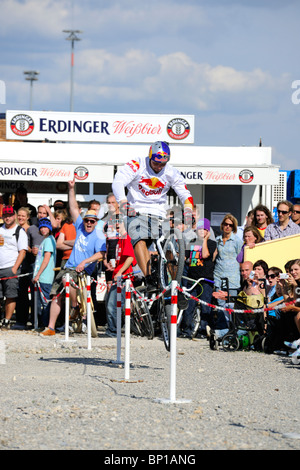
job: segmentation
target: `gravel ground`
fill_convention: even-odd
[[[298,398],[300,365],[293,365],[290,358],[251,351],[225,352],[222,348],[217,351],[211,351],[206,339],[189,340],[182,338],[177,338],[176,401],[171,403],[159,402],[159,398],[170,399],[170,356],[159,337],[150,341],[145,338],[131,337],[130,354],[131,366],[129,380],[125,380],[123,365],[114,363],[117,358],[116,339],[105,337],[99,326],[98,337],[92,339],[92,349],[87,350],[87,337],[83,334],[70,337],[70,341],[65,343],[63,333],[47,339],[32,331],[0,331],[1,408],[0,413],[0,450],[103,450],[107,451],[130,450],[158,451],[177,450],[188,453],[199,450],[300,450],[300,420]],[[124,338],[122,338],[121,358],[124,359]]]

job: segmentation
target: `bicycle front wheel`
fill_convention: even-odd
[[[178,229],[174,229],[174,231],[168,235],[163,244],[163,251],[164,257],[161,256],[159,262],[159,272],[160,282],[162,289],[166,289],[170,286],[172,281],[175,280],[180,284],[183,272],[185,259],[185,246],[184,241],[182,237],[182,233]]]
[[[199,326],[200,326],[201,316],[200,306],[196,306],[194,311],[193,313],[192,326],[191,337],[194,338],[195,338],[198,332]]]

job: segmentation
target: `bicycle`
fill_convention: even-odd
[[[74,283],[73,287],[76,288],[76,292],[79,309],[76,309],[73,315],[71,313],[71,307],[70,309],[69,320],[69,324],[72,329],[74,333],[83,333],[83,321],[87,314],[87,307],[86,309],[87,301],[87,280],[85,271],[78,274],[78,286]],[[94,306],[92,296],[90,296],[91,314],[91,337],[97,337],[97,329],[93,313],[94,311]],[[54,268],[55,271],[58,271],[62,268]],[[70,283],[71,285],[72,281],[71,279]]]
[[[197,334],[200,325],[201,319],[201,305],[198,301],[193,313],[192,322],[191,338],[195,338]],[[190,288],[182,287],[183,294],[190,292],[198,285],[202,287],[202,291],[195,297],[199,299],[203,291],[203,288],[201,284],[204,281],[209,283],[214,284],[214,281],[209,279],[203,278],[203,277],[196,280],[182,275],[182,279],[186,280],[191,283],[193,283]],[[183,317],[183,313],[185,309],[180,309],[178,314],[177,321],[177,327],[179,328]]]
[[[171,313],[170,290],[171,283],[174,279],[180,284],[185,262],[185,245],[182,236],[182,232],[175,228],[171,229],[166,235],[163,230],[163,222],[159,220],[162,235],[153,241],[156,249],[157,255],[151,258],[151,275],[155,286],[154,290],[147,294],[145,286],[136,289],[142,294],[146,293],[147,297],[136,295],[132,302],[132,317],[133,331],[139,333],[143,327],[143,333],[150,339],[153,338],[155,329],[159,326],[166,349],[170,351],[170,338],[169,329]],[[151,301],[148,296],[150,293],[156,297],[150,310],[147,303]]]

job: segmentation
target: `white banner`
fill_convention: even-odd
[[[166,141],[172,144],[194,144],[194,115],[183,115],[111,114],[77,113],[26,111],[16,111],[8,110],[6,114],[6,138],[16,140],[44,141],[69,142],[142,143],[151,143],[158,140]]]
[[[74,164],[74,165],[62,163],[63,164],[55,164],[47,163],[43,164],[39,163],[25,163],[21,162],[17,163],[4,162],[0,162],[0,179],[18,181],[32,181],[67,182],[71,180],[75,177],[76,182],[109,182],[113,180],[113,166],[105,166],[85,164],[79,165]]]

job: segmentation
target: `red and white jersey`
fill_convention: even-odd
[[[174,189],[180,200],[183,206],[187,199],[192,202],[192,197],[190,192],[187,188],[184,179],[178,170],[167,163],[165,167],[158,173],[155,173],[150,166],[149,161],[149,157],[143,157],[136,160],[131,160],[118,170],[113,181],[112,188],[117,201],[126,200],[133,206],[136,211],[142,214],[149,214],[164,217],[166,216],[167,200],[167,194],[170,188]],[[126,186],[128,193],[126,197],[125,190]]]

